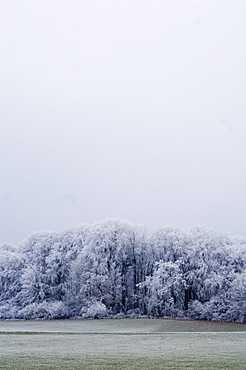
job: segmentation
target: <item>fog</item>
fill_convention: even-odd
[[[246,1],[202,0],[197,1],[153,0],[97,0],[46,0],[35,2],[28,0],[3,0],[0,5],[0,72],[1,76],[0,95],[0,166],[1,170],[0,193],[0,242],[16,243],[34,231],[63,229],[80,223],[115,217],[156,226],[172,224],[186,229],[200,224],[232,234],[246,235],[246,120],[245,99],[246,77]]]

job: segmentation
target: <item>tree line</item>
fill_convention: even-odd
[[[115,317],[161,317],[246,322],[246,237],[235,237],[200,226],[186,231],[171,225],[156,229],[116,219],[109,219],[91,225],[87,224],[57,232],[35,232],[15,247],[5,243],[0,246],[0,319],[66,318],[71,317],[92,318]]]

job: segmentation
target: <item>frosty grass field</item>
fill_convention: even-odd
[[[164,369],[246,369],[246,324],[176,320],[154,319],[126,319],[110,320],[104,319],[102,320],[56,320],[22,321],[0,321],[0,369],[72,369],[99,370],[110,369],[114,370],[143,369],[155,370]]]

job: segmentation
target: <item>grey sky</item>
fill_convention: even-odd
[[[0,120],[1,124],[0,147],[1,180],[0,185],[0,242],[17,242],[35,230],[60,229],[84,222],[91,222],[108,217],[117,217],[156,226],[171,224],[185,228],[201,224],[233,234],[246,234],[246,116],[245,99],[246,77],[246,2],[242,0],[163,0],[99,1],[89,0],[41,0],[2,0],[0,6]]]

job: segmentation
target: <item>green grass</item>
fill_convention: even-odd
[[[123,370],[196,369],[246,369],[246,324],[240,324],[179,320],[124,319],[120,320],[86,320],[14,321],[0,321],[0,369],[12,370],[17,369],[50,369]]]

